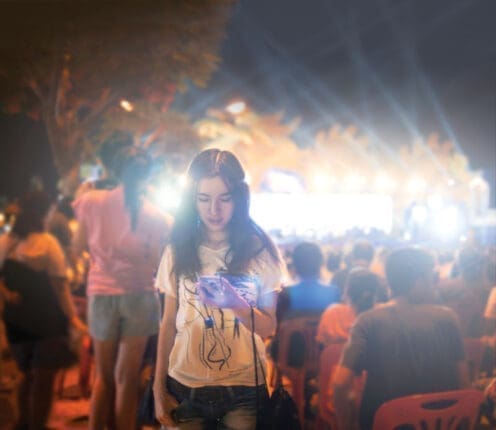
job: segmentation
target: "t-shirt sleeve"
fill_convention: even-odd
[[[176,285],[171,282],[171,271],[173,264],[172,250],[170,246],[167,246],[165,249],[160,262],[155,281],[155,286],[159,291],[164,293],[172,297],[177,297]]]
[[[345,346],[341,360],[341,365],[353,371],[357,375],[361,374],[362,370],[366,370],[364,366],[367,347],[367,333],[368,321],[365,317],[365,315],[360,315],[353,326],[351,330],[349,339]]]
[[[65,257],[62,249],[59,243],[56,238],[49,234],[47,234],[47,265],[46,270],[50,277],[65,278],[66,276],[66,269],[67,269]]]
[[[258,269],[261,285],[262,295],[275,292],[280,292],[284,283],[286,278],[285,274],[285,270],[282,259],[279,253],[277,255],[277,260],[273,259],[269,252],[265,250],[258,258]]]
[[[490,319],[496,319],[496,287],[493,287],[491,291],[488,299],[484,314],[484,317]]]

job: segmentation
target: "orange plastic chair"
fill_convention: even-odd
[[[319,318],[309,317],[302,317],[293,319],[283,320],[279,325],[277,337],[279,341],[279,347],[277,365],[277,372],[281,375],[285,375],[291,382],[291,394],[297,406],[301,424],[303,429],[305,410],[305,383],[309,375],[317,375],[319,364],[319,345],[315,339]],[[298,352],[301,353],[301,362],[295,363],[294,357],[291,356],[292,345],[294,345],[295,339],[298,339]]]
[[[335,430],[339,429],[334,411],[332,393],[330,386],[335,368],[339,364],[341,356],[345,343],[331,344],[325,347],[320,356],[319,374],[318,378],[319,394],[319,399],[318,406],[319,412],[317,424],[317,429],[328,428]],[[358,410],[360,405],[364,386],[366,379],[366,371],[361,376],[354,379],[354,395],[356,402],[356,410]]]
[[[460,390],[414,395],[394,399],[384,403],[375,414],[373,430],[393,430],[408,425],[410,430],[450,430],[459,428],[468,429],[474,429],[478,421],[479,415],[479,410],[484,398],[483,392],[473,389],[464,389]]]
[[[323,428],[326,426],[333,430],[338,428],[335,415],[329,406],[333,404],[330,388],[331,379],[336,366],[339,362],[344,345],[344,343],[337,343],[326,346],[321,353],[319,363],[319,372],[318,379],[319,395],[318,408],[319,412],[317,428]]]

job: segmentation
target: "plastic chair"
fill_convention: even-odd
[[[301,424],[303,429],[305,413],[305,385],[308,375],[317,375],[319,364],[319,345],[315,339],[319,318],[317,317],[303,317],[284,320],[279,325],[277,337],[279,341],[279,347],[277,365],[277,369],[278,373],[284,375],[290,379],[292,388],[291,390],[292,396],[297,406]]]
[[[479,417],[479,410],[484,398],[483,392],[474,389],[460,390],[414,395],[399,398],[388,401],[381,405],[374,417],[373,430],[393,430],[406,427],[410,430],[451,430],[460,428],[465,429],[474,429]]]
[[[319,394],[319,400],[318,404],[319,414],[317,424],[317,429],[326,428],[333,430],[339,429],[334,410],[334,404],[330,385],[335,368],[339,364],[341,356],[345,343],[337,343],[326,346],[321,353],[319,363],[319,374],[318,378]],[[356,401],[356,408],[358,411],[360,404],[366,377],[366,371],[361,376],[354,379],[354,397]]]
[[[464,345],[466,356],[466,360],[469,373],[469,378],[471,383],[474,383],[479,378],[481,370],[481,366],[486,347],[481,338],[464,338]]]
[[[327,426],[334,430],[338,428],[335,415],[330,407],[333,403],[332,398],[332,394],[330,390],[330,385],[333,373],[336,367],[339,362],[344,345],[343,343],[327,345],[321,353],[319,363],[319,370],[318,381],[319,393],[318,408],[319,412],[317,428],[323,428]]]

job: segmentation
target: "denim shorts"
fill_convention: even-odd
[[[88,317],[89,329],[91,336],[101,341],[112,340],[117,340],[124,337],[149,336],[158,333],[160,321],[160,306],[157,293],[155,292],[145,291],[147,292],[138,292],[121,295],[95,295],[89,297],[88,306]]]
[[[190,388],[180,383],[171,377],[167,377],[167,386],[168,390],[180,404],[172,413],[173,418],[180,429],[222,429],[245,430],[255,430],[257,422],[257,401],[259,410],[268,402],[268,393],[265,385],[253,386],[209,386],[197,388]]]

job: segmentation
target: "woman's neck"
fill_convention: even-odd
[[[213,233],[207,233],[205,234],[205,238],[203,242],[203,244],[209,248],[214,249],[220,249],[225,247],[229,244],[228,240],[228,236],[226,232],[217,232]]]

